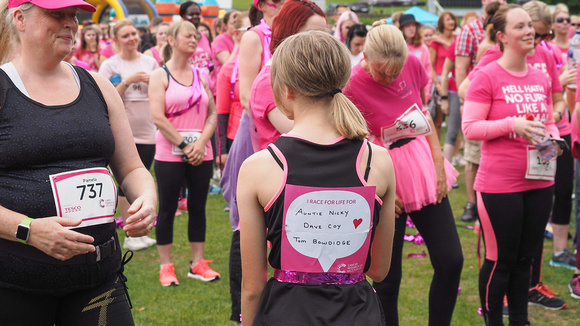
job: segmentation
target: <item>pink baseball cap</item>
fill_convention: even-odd
[[[82,10],[89,12],[95,12],[96,8],[90,4],[82,0],[9,0],[8,5],[9,8],[14,8],[28,2],[42,8],[52,10],[56,9],[60,9],[70,7],[76,7]]]
[[[253,0],[253,4],[255,8],[256,6],[256,9],[259,2],[259,0]]]

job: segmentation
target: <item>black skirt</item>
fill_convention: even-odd
[[[318,325],[349,326],[363,326],[386,325],[379,300],[372,286],[366,280],[354,284],[338,285],[301,284],[280,282],[272,277],[266,285],[262,294],[253,326],[290,325],[305,325],[314,326]]]

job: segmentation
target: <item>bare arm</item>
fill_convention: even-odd
[[[203,85],[208,97],[208,108],[206,120],[199,139],[193,143],[186,146],[183,151],[188,157],[191,164],[195,166],[200,165],[203,161],[206,145],[210,140],[215,130],[217,123],[217,116],[216,111],[215,104],[212,93],[207,84],[205,80],[202,80]]]
[[[290,131],[293,127],[294,126],[294,122],[281,112],[278,108],[274,108],[268,113],[267,117],[270,122],[280,133],[286,133]]]
[[[442,153],[439,139],[436,133],[432,131],[432,133],[426,136],[426,138],[430,146],[433,159],[435,166],[437,177],[437,189],[438,197],[437,202],[441,203],[442,199],[447,195],[447,183],[446,174],[444,166],[444,157]],[[430,115],[428,115],[428,120],[432,130],[435,130],[435,125],[434,127],[433,121]]]
[[[248,112],[252,85],[259,72],[262,58],[262,51],[263,51],[259,36],[253,32],[246,32],[243,37],[240,46],[239,57],[239,61],[244,63],[239,66],[239,80],[240,98],[243,108]]]
[[[150,104],[153,121],[159,130],[166,139],[173,144],[178,145],[185,139],[170,122],[165,115],[165,93],[168,83],[166,72],[162,69],[157,69],[151,74],[151,78],[149,88],[148,88]]]
[[[435,68],[437,57],[437,53],[435,49],[431,47],[427,47],[429,48],[430,59],[431,63],[431,76],[433,83],[438,91],[438,93],[440,89],[440,85]]]
[[[560,117],[564,117],[566,111],[566,107],[567,107],[565,100],[564,102],[563,93],[561,92],[554,92],[553,94],[552,92],[553,106],[553,115],[555,123],[559,123],[561,119]]]
[[[242,265],[242,304],[241,304],[243,320],[243,325],[252,325],[258,308],[259,301],[267,280],[267,267],[266,228],[263,215],[263,206],[260,204],[258,191],[260,187],[257,181],[261,179],[260,167],[265,160],[258,158],[263,158],[263,152],[259,152],[245,161],[240,169],[237,192],[238,194],[238,204],[240,216],[240,242]]]
[[[381,210],[379,223],[376,228],[371,250],[371,263],[369,269],[366,274],[375,281],[379,282],[383,280],[388,273],[391,262],[391,257],[394,233],[395,209],[395,178],[393,165],[389,154],[385,149],[371,144],[373,151],[373,155],[371,163],[371,168],[369,176],[369,185],[373,185],[377,186],[377,193],[383,202]],[[367,165],[360,164],[362,167]]]
[[[457,85],[461,85],[464,80],[467,76],[468,71],[471,64],[471,59],[470,57],[462,56],[456,56],[455,66],[456,72],[456,83]]]
[[[449,92],[448,93],[449,83],[449,75],[454,67],[455,62],[450,60],[446,57],[444,64],[441,77],[442,77],[440,89],[440,96],[448,96]],[[448,99],[441,99],[441,108],[443,112],[447,115],[449,114],[449,103]]]

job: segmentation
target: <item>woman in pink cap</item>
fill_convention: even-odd
[[[78,26],[77,13],[78,9],[94,12],[95,8],[82,0],[2,0],[0,4],[0,62],[4,63],[0,68],[0,230],[0,321],[8,325],[134,325],[123,274],[123,266],[130,258],[122,260],[114,218],[117,196],[115,185],[108,166],[131,203],[124,230],[131,238],[148,234],[155,222],[156,196],[154,180],[139,160],[121,98],[111,83],[102,76],[61,61],[72,51]],[[12,43],[19,43],[19,54],[10,62],[6,63],[12,56]]]

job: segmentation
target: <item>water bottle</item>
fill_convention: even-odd
[[[557,156],[557,150],[550,137],[546,132],[545,129],[535,127],[535,129],[540,132],[544,133],[544,136],[540,136],[534,133],[533,137],[539,142],[535,146],[538,152],[540,159],[542,163],[547,162],[551,159]],[[533,114],[529,113],[526,115],[526,119],[530,121],[535,121]]]
[[[577,69],[577,64],[580,60],[580,31],[578,29],[570,41],[568,52],[567,67],[568,70]],[[566,86],[572,89],[576,89],[576,83],[573,83]]]

